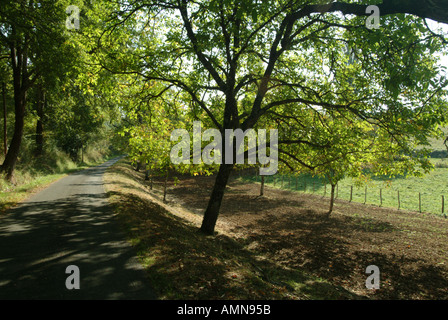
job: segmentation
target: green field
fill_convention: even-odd
[[[337,189],[337,199],[341,199],[355,202],[367,204],[413,211],[419,211],[427,213],[442,214],[442,196],[444,196],[444,215],[448,212],[448,159],[434,159],[433,161],[436,167],[433,171],[421,178],[413,177],[398,177],[390,179],[382,178],[374,178],[363,186],[357,186],[354,180],[347,178],[339,182]],[[329,185],[325,186],[325,180],[305,174],[297,176],[291,175],[280,175],[278,174],[267,178],[267,185],[270,187],[281,188],[287,190],[311,193],[318,195],[329,197],[330,189]],[[261,178],[254,176],[243,176],[244,181],[259,182]]]

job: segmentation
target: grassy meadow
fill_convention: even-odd
[[[448,159],[431,159],[435,166],[434,170],[422,177],[402,177],[386,178],[374,177],[364,185],[360,185],[350,178],[346,178],[339,182],[336,191],[336,198],[339,199],[372,205],[435,214],[448,214]],[[288,174],[282,175],[278,174],[265,179],[265,183],[271,187],[300,192],[312,193],[326,197],[330,197],[330,187],[323,179],[306,174],[297,176]],[[255,175],[242,175],[242,179],[249,182],[260,182],[260,178]]]

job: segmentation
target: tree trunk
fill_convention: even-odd
[[[330,207],[328,213],[327,212],[327,217],[329,217],[333,210],[335,195],[335,189],[336,185],[335,184],[331,184],[331,190],[330,203]]]
[[[3,103],[3,107],[4,125],[3,135],[4,151],[4,155],[6,156],[8,150],[7,141],[7,115],[6,96],[6,83],[4,82],[2,82],[2,89]]]
[[[264,191],[265,177],[263,174],[261,177],[261,183],[260,192],[260,196],[263,196],[264,195]]]
[[[11,62],[13,73],[14,106],[15,110],[15,117],[14,132],[9,149],[5,157],[5,159],[1,167],[1,171],[6,174],[6,179],[14,183],[13,175],[18,157],[23,135],[25,110],[26,106],[26,96],[29,89],[34,83],[37,78],[36,76],[31,80],[27,69],[28,61],[28,37],[25,36],[23,48],[19,46],[11,45],[10,49],[11,51]],[[16,35],[15,29],[13,28],[13,34]]]
[[[25,93],[20,93],[22,94],[15,95],[15,119],[14,132],[9,149],[6,156],[1,168],[2,172],[6,173],[6,179],[9,181],[14,182],[13,175],[17,161],[22,140],[23,134],[24,125],[25,103]]]
[[[44,93],[41,85],[39,85],[37,89],[38,91],[38,99],[36,107],[37,114],[38,118],[36,126],[36,152],[35,150],[36,156],[41,156],[43,153],[43,115],[44,117],[43,111],[45,100],[45,95]]]
[[[206,234],[213,235],[216,223],[219,213],[224,193],[231,173],[234,165],[232,164],[221,164],[218,172],[212,192],[209,201],[208,205],[205,211],[200,231]]]

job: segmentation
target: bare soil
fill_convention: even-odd
[[[231,179],[224,197],[218,222],[217,230],[233,236],[248,249],[260,253],[286,267],[300,269],[325,279],[358,295],[374,299],[448,299],[448,220],[438,216],[353,203],[337,199],[334,210],[329,219],[325,219],[330,200],[321,196],[265,187],[264,197],[259,196],[260,183],[245,183],[236,176]],[[214,182],[214,176],[181,177],[177,176],[179,180],[175,185],[171,180],[168,188],[167,205],[180,206],[194,213],[199,221],[208,201]],[[380,268],[380,290],[370,290],[366,289],[366,267],[374,264]],[[164,177],[154,181],[153,193],[162,192]]]

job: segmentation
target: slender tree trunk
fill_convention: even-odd
[[[36,156],[41,156],[43,153],[43,122],[44,110],[43,112],[45,101],[45,95],[44,93],[41,85],[39,85],[37,89],[38,91],[38,99],[36,107],[37,114],[38,118],[36,126]]]
[[[330,206],[329,210],[327,214],[327,216],[328,218],[331,214],[333,210],[335,197],[335,192],[336,184],[331,184],[331,191],[330,202]]]
[[[205,211],[202,223],[200,230],[206,234],[213,235],[216,223],[219,213],[220,209],[226,186],[234,165],[232,164],[221,164],[218,172],[212,192],[209,201],[208,205]]]
[[[260,192],[260,196],[263,196],[264,194],[265,177],[263,174],[261,177],[261,183]]]
[[[5,178],[13,183],[14,181],[13,175],[17,161],[22,141],[24,126],[24,120],[26,104],[26,97],[28,89],[31,87],[37,78],[36,76],[31,80],[27,69],[28,59],[28,37],[25,36],[23,47],[11,45],[11,62],[13,73],[14,104],[15,114],[14,132],[9,149],[5,157],[5,159],[1,167],[1,171],[6,174]],[[13,34],[16,34],[14,27],[13,29]]]
[[[6,96],[6,83],[4,82],[2,82],[2,87],[3,105],[3,110],[4,124],[3,133],[4,151],[4,155],[6,156],[8,150],[7,141],[7,115]]]
[[[17,98],[15,94],[15,116],[14,133],[11,142],[10,147],[7,153],[3,164],[1,169],[6,175],[6,179],[13,182],[14,180],[13,175],[17,161],[22,140],[23,134],[24,125],[25,103],[25,93],[21,93]]]

